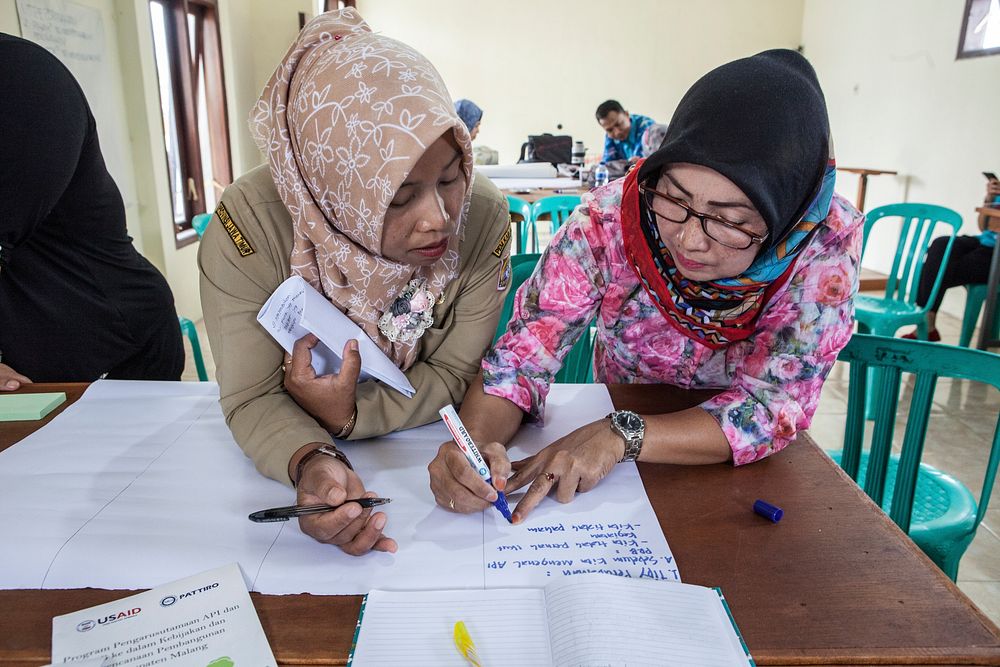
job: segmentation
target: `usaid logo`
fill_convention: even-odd
[[[87,632],[99,625],[104,625],[113,623],[118,621],[136,616],[141,612],[141,608],[137,607],[132,609],[122,611],[117,613],[113,613],[95,621],[90,619],[80,622],[76,627],[77,632]]]

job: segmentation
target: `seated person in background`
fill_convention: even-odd
[[[470,141],[474,141],[479,134],[483,113],[480,107],[470,100],[466,99],[459,99],[454,104],[456,113],[465,125],[469,131]],[[498,164],[498,152],[494,149],[484,146],[477,146],[473,148],[474,163],[478,165]]]
[[[641,157],[648,157],[654,153],[659,147],[665,137],[667,129],[667,125],[654,123],[648,127],[642,135],[641,140],[640,153]],[[618,178],[625,175],[635,164],[638,158],[634,158],[627,160],[622,159],[609,161],[604,163],[607,168],[611,178]]]
[[[863,216],[834,192],[835,172],[826,105],[813,68],[792,50],[773,50],[723,65],[698,80],[680,102],[661,148],[623,178],[591,192],[555,236],[530,279],[518,291],[508,329],[482,361],[482,371],[466,395],[460,415],[488,461],[499,488],[509,491],[530,486],[513,514],[517,523],[551,492],[562,503],[595,486],[618,462],[635,460],[674,464],[751,463],[783,449],[811,422],[824,380],[853,329],[853,295],[857,288]],[[691,389],[719,388],[720,393],[694,408],[670,414],[643,416],[622,410],[582,427],[527,459],[510,464],[505,447],[525,420],[542,420],[548,389],[566,354],[595,321],[594,374],[599,383],[664,383]],[[480,511],[496,493],[471,471],[456,444],[444,443],[428,469],[437,503],[460,512]]]
[[[3,124],[0,145],[0,390],[14,390],[29,382],[84,382],[106,377],[118,379],[179,380],[184,367],[184,349],[172,295],[165,278],[135,248],[127,232],[123,199],[104,163],[95,122],[82,89],[66,67],[38,44],[0,33],[0,115]]]
[[[595,115],[598,122],[606,133],[604,150],[601,162],[605,163],[616,160],[629,160],[641,158],[641,140],[645,131],[655,122],[649,117],[637,114],[629,114],[617,100],[607,100],[598,106]]]
[[[936,316],[948,288],[970,284],[983,284],[987,282],[997,236],[996,232],[986,230],[987,216],[980,214],[978,223],[982,233],[977,236],[962,235],[955,238],[939,291],[935,302],[927,314],[928,341],[938,342],[942,339],[936,327]],[[916,302],[921,307],[927,304],[948,243],[948,237],[941,237],[934,240],[928,249],[918,287]],[[984,204],[988,206],[1000,203],[1000,181],[989,179],[987,183]],[[917,339],[918,333],[914,331],[901,337],[908,339]]]
[[[235,439],[264,475],[296,487],[298,504],[339,503],[365,495],[365,485],[333,443],[335,438],[367,438],[436,421],[440,407],[461,400],[491,340],[507,283],[509,223],[506,200],[486,178],[473,178],[469,135],[433,65],[410,47],[372,31],[354,9],[320,15],[306,25],[272,76],[251,115],[251,131],[269,162],[242,176],[224,192],[214,217],[200,245],[201,291],[207,329],[216,364],[223,411]],[[352,320],[403,370],[417,393],[410,399],[379,381],[357,383],[361,360],[354,340],[346,345],[340,374],[317,377],[310,363],[314,336],[298,341],[290,358],[256,320],[257,312],[278,286],[291,274],[300,275]],[[336,511],[299,519],[303,532],[355,555],[374,550],[395,551],[396,543],[382,533],[387,518],[350,502]],[[398,69],[381,65],[401,60],[422,76],[416,93]],[[238,247],[225,226],[240,234],[246,245]]]

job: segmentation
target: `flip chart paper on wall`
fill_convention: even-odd
[[[257,509],[291,504],[295,498],[290,488],[261,476],[234,443],[218,406],[218,388],[214,384],[98,381],[79,400],[39,431],[0,454],[0,588],[148,588],[237,560],[251,581],[251,590],[269,593],[359,594],[374,588],[397,589],[472,588],[541,585],[553,578],[596,570],[635,578],[680,579],[671,554],[633,463],[620,465],[597,487],[567,506],[546,498],[523,525],[511,526],[495,510],[459,516],[435,506],[425,467],[448,436],[441,422],[360,443],[342,443],[368,489],[392,498],[385,532],[400,542],[397,554],[373,553],[358,559],[303,535],[295,523],[254,524],[246,516]],[[554,385],[549,398],[545,428],[523,427],[511,455],[520,458],[612,409],[604,385]]]

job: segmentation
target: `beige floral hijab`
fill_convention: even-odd
[[[293,220],[294,240],[290,260],[292,274],[300,275],[354,321],[404,370],[414,363],[420,334],[430,322],[430,308],[458,272],[460,240],[463,234],[472,186],[472,153],[468,131],[454,111],[452,101],[438,72],[423,56],[405,44],[373,33],[357,12],[350,8],[319,15],[305,26],[270,79],[249,118],[250,128],[258,147],[266,153],[275,185]],[[427,148],[450,127],[461,150],[468,189],[458,230],[441,259],[427,268],[402,264],[380,256],[384,215],[396,192]],[[407,318],[411,305],[422,309]]]

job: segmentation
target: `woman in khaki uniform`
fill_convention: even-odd
[[[434,67],[410,47],[372,32],[353,9],[317,16],[301,33],[272,77],[251,115],[250,126],[269,163],[248,172],[226,190],[199,249],[202,300],[226,418],[235,438],[263,474],[297,487],[297,503],[337,503],[371,494],[334,443],[334,438],[362,439],[435,421],[440,406],[461,400],[491,340],[509,278],[509,218],[505,200],[486,178],[474,178],[469,133],[454,111],[446,89]],[[307,335],[288,356],[255,320],[259,309],[279,284],[292,274],[300,275],[354,321],[404,371],[416,392],[411,399],[376,381],[357,382],[361,364],[356,342],[348,342],[339,374],[317,377],[309,361],[315,338]],[[374,549],[394,552],[397,544],[383,533],[386,517],[349,502],[336,511],[299,519],[304,532],[358,556]]]

